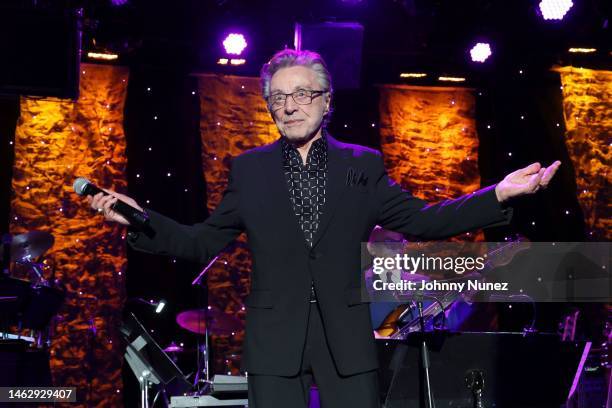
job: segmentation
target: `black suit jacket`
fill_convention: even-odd
[[[380,153],[364,147],[342,143],[328,136],[328,177],[326,199],[320,224],[315,236],[312,249],[308,248],[292,207],[282,165],[281,141],[248,151],[233,160],[228,186],[219,207],[204,222],[192,226],[182,225],[153,211],[149,211],[154,236],[132,235],[129,241],[134,248],[158,254],[166,254],[206,263],[242,232],[246,232],[253,259],[251,290],[247,298],[246,336],[243,353],[243,366],[250,373],[288,376],[298,374],[306,331],[311,279],[314,283],[329,345],[340,374],[347,375],[378,368],[368,303],[361,298],[360,243],[366,241],[375,225],[423,239],[440,239],[478,228],[507,223],[512,215],[498,203],[493,185],[455,200],[448,200],[430,206],[402,189],[387,176]]]

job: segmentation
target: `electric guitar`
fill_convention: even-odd
[[[400,326],[406,315],[412,312],[414,308],[412,303],[407,304],[402,304],[397,307],[385,318],[381,324],[375,331],[375,335],[380,338],[403,339],[410,333],[420,330],[419,321],[418,316],[411,316],[411,320],[406,324]],[[486,272],[510,263],[516,254],[531,247],[528,239],[518,234],[514,239],[497,247],[486,254],[487,261],[485,263],[485,267],[476,280],[482,281]],[[425,308],[423,312],[425,323],[431,322],[437,315],[444,312],[456,301],[459,296],[464,296],[467,300],[476,294],[477,290],[469,290],[461,294],[456,291],[448,291],[440,296],[436,296],[436,301]]]

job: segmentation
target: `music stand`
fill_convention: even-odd
[[[160,391],[165,398],[164,403],[169,406],[167,395],[168,391],[173,395],[181,394],[189,390],[191,386],[181,371],[172,360],[151,337],[133,313],[129,313],[120,330],[128,343],[125,355],[125,359],[136,376],[140,384],[141,394],[141,408],[149,408],[149,388],[152,383],[160,386]]]

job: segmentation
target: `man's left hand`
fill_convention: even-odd
[[[537,162],[526,167],[515,171],[509,174],[496,186],[495,190],[498,201],[503,202],[513,197],[517,197],[522,195],[535,193],[540,189],[545,189],[561,164],[558,160],[547,167],[543,167]]]

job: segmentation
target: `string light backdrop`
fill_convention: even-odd
[[[80,98],[75,102],[67,100],[46,100],[21,97],[20,114],[15,134],[15,155],[12,184],[10,233],[18,234],[33,230],[48,231],[55,236],[55,244],[45,257],[55,269],[55,275],[66,288],[66,300],[54,325],[51,349],[51,365],[54,385],[77,388],[77,406],[121,407],[121,364],[123,352],[118,330],[124,298],[124,272],[126,265],[125,230],[116,224],[106,224],[73,191],[72,184],[76,177],[86,177],[96,184],[120,191],[126,191],[126,176],[125,139],[122,124],[128,77],[128,70],[122,67],[81,64]]]

